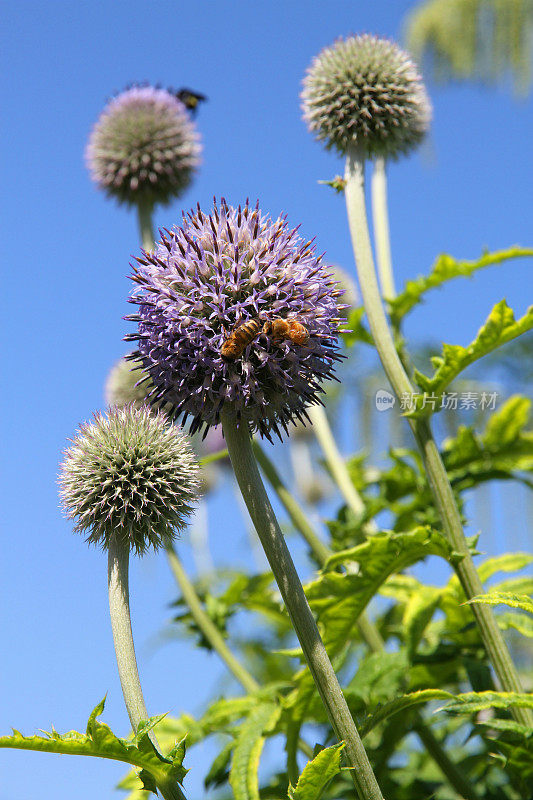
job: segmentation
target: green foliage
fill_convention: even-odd
[[[440,287],[447,282],[457,277],[469,277],[480,269],[519,257],[533,256],[533,249],[515,246],[504,250],[485,254],[475,261],[459,261],[447,254],[440,255],[435,262],[429,274],[407,282],[403,290],[392,300],[388,301],[390,318],[394,324],[398,324],[422,299],[426,293],[432,289]]]
[[[258,770],[260,757],[265,739],[264,732],[273,727],[279,718],[280,712],[279,706],[271,702],[267,702],[253,709],[246,721],[241,727],[237,738],[229,777],[229,781],[234,794],[235,800],[259,800]]]
[[[530,0],[425,0],[411,11],[407,17],[406,34],[407,46],[416,59],[431,69],[438,80],[474,79],[489,83],[507,78],[509,71],[513,76],[515,88],[521,94],[528,90],[531,80],[531,42],[529,34],[533,23],[533,5]]]
[[[530,596],[526,595],[513,594],[509,592],[492,592],[487,594],[479,595],[468,601],[470,603],[482,603],[490,605],[495,605],[504,604],[511,607],[521,609],[529,612],[533,614],[533,600]]]
[[[289,787],[289,791],[288,795],[291,800],[319,800],[322,795],[325,788],[332,778],[339,773],[341,768],[340,764],[341,754],[344,744],[340,743],[321,750],[305,767],[299,779],[295,788]]]
[[[449,713],[469,714],[478,713],[485,710],[494,708],[507,710],[513,707],[533,708],[533,693],[518,693],[485,691],[487,692],[472,692],[459,695],[442,708]]]
[[[130,764],[138,770],[139,779],[144,787],[153,791],[159,786],[182,781],[187,771],[182,765],[185,751],[184,741],[174,742],[166,758],[159,754],[150,741],[149,734],[163,719],[164,715],[152,718],[140,725],[137,734],[127,739],[117,737],[106,724],[99,722],[97,718],[103,713],[105,698],[94,709],[89,717],[85,734],[75,731],[70,731],[62,735],[56,731],[44,732],[44,736],[24,736],[15,729],[12,736],[0,737],[0,747],[40,751],[60,754],[90,756],[115,760]]]
[[[533,307],[530,307],[522,318],[515,320],[514,314],[507,304],[505,300],[501,300],[493,309],[472,343],[466,347],[455,345],[443,344],[443,356],[431,358],[436,371],[430,378],[416,369],[415,379],[420,388],[428,395],[436,398],[435,409],[439,408],[439,399],[444,391],[449,385],[463,370],[476,361],[505,343],[510,341],[533,327]],[[417,411],[411,412],[411,415],[423,413],[428,413],[428,408],[422,409],[420,405]]]
[[[306,593],[312,609],[316,613],[326,646],[331,656],[337,654],[349,639],[358,617],[386,579],[394,572],[399,572],[429,555],[437,555],[450,560],[453,555],[451,548],[442,535],[426,527],[420,527],[404,533],[380,533],[374,535],[362,544],[332,555],[326,565],[326,569],[317,580],[306,586]],[[333,571],[335,567],[354,562],[360,566],[358,571],[341,573]]]

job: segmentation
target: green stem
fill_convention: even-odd
[[[140,200],[137,206],[139,228],[142,245],[142,247],[147,251],[154,249],[155,240],[153,231],[152,216],[154,207],[152,203],[148,203]]]
[[[237,425],[234,417],[227,413],[222,414],[223,429],[235,475],[251,517],[278,585],[313,678],[337,738],[346,743],[345,752],[355,786],[361,800],[382,800],[382,796],[363,745],[319,633],[293,562],[262,482],[253,453],[250,435],[246,424]]]
[[[364,178],[364,158],[357,149],[348,150],[346,165],[346,185],[345,190],[348,218],[359,280],[369,325],[385,372],[399,400],[405,394],[411,395],[414,390],[398,356],[380,296],[371,247],[366,214]],[[455,567],[464,592],[469,599],[482,592],[482,586],[473,563],[464,534],[458,509],[446,471],[431,432],[428,419],[409,419],[414,436],[421,452],[427,477],[446,536],[456,551],[463,556]],[[473,610],[487,653],[504,691],[522,692],[519,676],[490,607],[483,604],[475,604]],[[533,714],[527,709],[514,708],[513,713],[516,720],[527,725],[533,724]]]
[[[362,516],[365,508],[364,504],[351,479],[344,461],[339,452],[323,407],[318,405],[308,407],[307,412],[311,420],[314,433],[324,454],[328,466],[337,485],[347,504],[358,519]]]
[[[134,646],[131,624],[129,597],[129,549],[128,545],[118,541],[116,537],[111,537],[108,550],[108,584],[110,616],[119,675],[126,707],[133,730],[137,731],[140,722],[149,720],[140,682]],[[165,800],[186,800],[178,784],[166,783],[158,786]],[[148,736],[155,748],[159,749],[155,735],[152,731]]]
[[[276,469],[257,441],[253,441],[253,449],[260,467],[288,514],[294,526],[301,534],[310,547],[317,562],[323,567],[332,553],[314,531],[303,510],[286,488]],[[450,759],[420,714],[415,712],[415,731],[450,783],[466,800],[478,800],[478,797],[462,772]],[[385,648],[380,632],[372,621],[363,612],[358,619],[358,628],[364,641],[372,652],[377,653],[383,652]]]
[[[237,659],[226,644],[222,635],[205,611],[199,598],[183,567],[178,555],[173,547],[169,546],[167,550],[168,559],[175,579],[189,608],[193,618],[205,637],[236,679],[248,693],[254,693],[259,689],[259,685],[253,677]]]
[[[387,185],[385,159],[381,156],[376,158],[371,183],[372,207],[374,236],[376,248],[378,268],[382,294],[387,299],[393,299],[396,295],[392,265],[389,230],[387,195]]]

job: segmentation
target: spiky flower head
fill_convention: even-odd
[[[175,417],[191,418],[191,432],[219,424],[223,409],[270,438],[271,430],[280,435],[279,427],[305,415],[305,405],[317,403],[322,381],[332,376],[334,362],[341,358],[337,351],[337,331],[340,318],[337,287],[311,242],[302,239],[283,216],[273,220],[248,204],[235,210],[222,200],[220,209],[216,204],[208,216],[199,209],[183,216],[182,226],[164,232],[154,251],[142,253],[132,276],[142,290],[129,300],[139,306],[138,313],[127,318],[139,323],[138,332],[125,338],[140,340],[134,358],[141,360],[155,387],[148,400],[170,402]],[[297,343],[290,338],[261,330],[278,320],[304,327],[310,336],[302,336]],[[221,351],[228,339],[240,343],[232,357],[225,357]]]
[[[393,42],[370,35],[359,35],[337,40],[332,46],[327,47],[314,59],[305,76],[302,96],[304,116],[310,130],[329,147],[334,147],[344,154],[351,145],[360,148],[367,157],[380,156],[395,157],[418,145],[428,129],[431,116],[431,108],[424,85],[410,57]]]
[[[65,453],[60,472],[60,495],[67,517],[76,521],[75,530],[87,536],[87,541],[107,547],[114,536],[140,555],[151,546],[156,549],[169,542],[184,525],[193,508],[199,494],[199,468],[187,439],[175,426],[170,426],[164,414],[152,412],[146,406],[139,408],[131,405],[111,408],[107,414],[96,413],[92,422],[83,425]]]
[[[105,400],[108,406],[124,406],[132,403],[138,407],[145,405],[147,396],[153,387],[150,378],[143,370],[141,362],[131,361],[123,357],[118,360],[110,371],[105,384]]]
[[[113,98],[104,109],[93,129],[86,150],[86,161],[93,180],[99,187],[123,203],[132,204],[168,203],[172,198],[180,195],[189,184],[194,171],[199,164],[201,148],[195,126],[183,103],[174,95],[168,91],[147,85],[131,87]]]

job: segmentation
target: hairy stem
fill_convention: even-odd
[[[259,685],[253,677],[237,659],[226,644],[222,635],[205,611],[195,590],[185,571],[177,553],[173,547],[169,546],[166,551],[172,572],[186,602],[193,618],[205,637],[236,679],[248,693],[254,693],[259,689]]]
[[[396,295],[392,265],[389,231],[387,196],[387,184],[385,160],[382,156],[376,158],[371,183],[373,226],[379,276],[383,296],[390,300]]]
[[[140,722],[149,719],[140,682],[134,646],[131,624],[129,597],[129,545],[117,541],[117,537],[112,537],[109,544],[108,555],[108,584],[110,616],[119,675],[126,707],[133,730],[137,731]],[[177,784],[166,782],[158,787],[165,800],[185,800],[183,793]],[[153,731],[148,735],[153,745],[160,750]]]
[[[345,178],[346,182],[345,190],[348,218],[359,280],[369,325],[385,372],[399,400],[404,393],[411,394],[414,390],[398,356],[380,296],[371,247],[366,214],[364,175],[364,157],[353,147],[347,154]],[[465,537],[458,509],[445,468],[432,435],[428,419],[409,419],[414,436],[421,452],[427,477],[446,536],[456,551],[463,556],[455,568],[464,591],[468,599],[482,592],[482,586],[473,563]],[[519,677],[490,606],[475,603],[473,610],[485,647],[501,686],[505,691],[518,692],[522,691]],[[533,715],[529,709],[514,708],[513,713],[516,720],[527,725],[533,724]]]
[[[346,743],[345,753],[359,798],[366,800],[382,800],[382,795],[356,727],[322,641],[293,562],[262,482],[253,453],[248,426],[242,423],[239,427],[231,414],[225,413],[222,417],[223,429],[235,475],[244,499],[281,593],[315,683],[337,738]]]
[[[257,442],[254,442],[253,447],[260,467],[288,514],[294,526],[298,530],[309,545],[318,564],[322,567],[333,553],[322,541],[313,529],[303,510],[285,487],[275,467]],[[453,787],[466,800],[478,800],[478,796],[464,774],[451,760],[419,713],[415,711],[415,722],[414,729],[430,755],[436,762]],[[372,621],[363,613],[358,620],[358,630],[371,652],[378,653],[383,652],[385,648],[380,632]]]
[[[137,206],[138,218],[138,222],[142,246],[146,251],[153,250],[155,242],[153,230],[152,216],[154,205],[140,200]]]

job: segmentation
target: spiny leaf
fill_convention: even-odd
[[[260,757],[265,740],[264,733],[276,723],[280,715],[281,710],[278,704],[270,702],[266,702],[253,709],[246,721],[241,725],[234,750],[229,780],[236,800],[259,800],[258,771]]]
[[[533,256],[533,249],[515,246],[508,249],[485,254],[475,261],[459,261],[447,254],[440,255],[435,262],[429,275],[419,277],[415,280],[407,282],[403,291],[392,300],[388,301],[390,315],[393,322],[397,323],[416,305],[420,302],[421,297],[428,291],[441,286],[446,282],[457,277],[471,276],[477,270],[514,258],[528,256]]]
[[[506,709],[514,707],[533,708],[533,693],[498,692],[490,691],[483,692],[472,692],[458,695],[445,706],[440,709],[452,713],[468,714],[477,713],[485,709],[495,708]]]
[[[307,597],[323,631],[324,641],[331,655],[338,653],[349,640],[358,617],[386,579],[394,572],[399,572],[429,555],[437,555],[449,560],[452,555],[450,546],[441,534],[427,527],[418,527],[411,531],[402,533],[381,533],[372,535],[362,544],[335,554],[328,560],[325,571],[317,580],[306,586]],[[330,571],[336,567],[351,562],[359,563],[359,572],[348,571],[344,574]]]
[[[106,724],[98,722],[97,717],[103,712],[105,699],[93,709],[88,721],[86,735],[76,731],[70,731],[62,735],[56,731],[44,732],[44,736],[37,735],[26,737],[16,730],[12,736],[0,737],[0,747],[30,750],[71,755],[80,755],[110,759],[127,763],[139,769],[144,776],[144,782],[153,785],[167,784],[171,781],[181,782],[186,772],[182,765],[180,758],[174,757],[170,759],[162,757],[151,744],[146,734],[159,721],[158,717],[150,719],[144,723],[144,736],[126,739],[117,737]]]
[[[529,398],[519,395],[513,395],[489,418],[481,439],[487,448],[499,448],[516,440],[526,425],[530,416],[531,402]]]
[[[381,706],[370,716],[365,721],[361,729],[361,735],[365,736],[378,724],[393,715],[399,712],[420,704],[434,700],[441,699],[454,699],[456,696],[449,692],[436,689],[427,689],[409,693],[395,699]]]
[[[444,390],[457,375],[475,361],[533,327],[533,307],[530,307],[525,315],[517,321],[504,299],[495,306],[473,342],[465,348],[459,345],[444,344],[442,357],[435,357],[431,360],[436,370],[433,376],[429,377],[416,370],[415,379],[422,391],[429,395],[435,395],[438,399]],[[428,411],[420,409],[411,413],[411,415],[423,413]],[[440,407],[438,401],[434,407]]]
[[[473,603],[481,603],[491,605],[495,605],[504,604],[508,606],[526,611],[533,614],[533,599],[526,595],[513,594],[508,592],[490,592],[490,593],[479,595],[466,602]]]
[[[341,771],[340,763],[341,753],[345,743],[340,743],[324,749],[319,752],[312,761],[308,762],[301,774],[299,779],[295,788],[289,787],[289,796],[290,800],[319,800],[325,788],[331,779]]]
[[[210,768],[204,780],[204,786],[207,789],[221,785],[227,778],[232,753],[236,743],[233,739],[225,744],[212,763]]]

